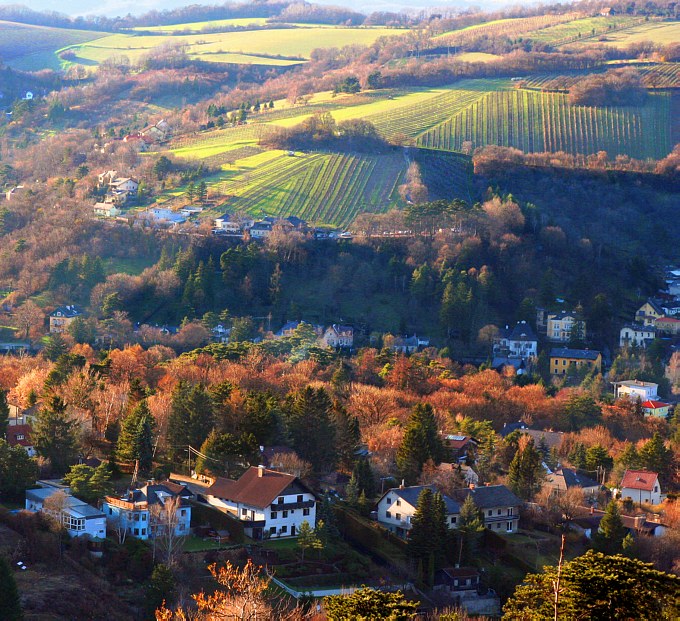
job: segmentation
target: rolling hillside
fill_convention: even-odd
[[[52,69],[57,69],[61,68],[61,62],[56,54],[58,50],[71,45],[86,43],[108,35],[107,34],[81,30],[44,27],[28,25],[4,21],[0,21],[0,59],[10,67],[22,70],[33,71],[47,68]]]

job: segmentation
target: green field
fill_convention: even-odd
[[[171,34],[177,32],[200,32],[205,29],[228,27],[262,26],[267,23],[268,18],[260,17],[254,17],[250,18],[238,18],[208,21],[186,23],[147,27],[141,26],[129,29],[135,31],[166,33]]]
[[[387,28],[329,28],[312,27],[308,28],[279,29],[205,34],[177,35],[179,36],[116,34],[74,48],[78,59],[99,63],[110,57],[123,55],[135,62],[155,48],[170,44],[186,44],[189,54],[210,60],[218,60],[221,54],[234,54],[259,55],[276,59],[308,59],[313,49],[321,47],[327,48],[358,44],[369,45],[382,36],[393,36],[404,32],[399,30]],[[260,64],[273,64],[263,57]]]
[[[644,21],[644,18],[627,16],[614,16],[608,17],[600,16],[580,19],[560,24],[534,32],[528,38],[535,41],[540,41],[552,45],[560,45],[584,38],[601,35],[613,30],[630,27]]]
[[[633,43],[638,43],[647,41],[651,41],[656,44],[665,45],[680,42],[680,21],[673,22],[646,22],[630,28],[606,35],[605,40],[599,42],[619,48],[625,47]]]
[[[599,108],[569,105],[566,95],[522,90],[493,92],[417,139],[419,146],[436,149],[460,151],[465,141],[470,141],[473,148],[490,144],[517,148],[526,152],[563,151],[574,154],[589,154],[605,150],[610,156],[625,155],[640,159],[665,157],[671,150],[670,137],[670,96],[666,94],[651,95],[647,104],[641,107]]]
[[[10,67],[22,70],[38,70],[46,68],[57,69],[61,68],[61,61],[55,54],[60,49],[71,45],[85,43],[106,36],[106,33],[69,29],[54,28],[21,24],[12,22],[0,21],[0,59]]]

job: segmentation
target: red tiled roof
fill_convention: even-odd
[[[635,489],[652,492],[654,485],[658,478],[658,474],[653,472],[634,470],[627,470],[624,475],[621,485],[621,488]]]
[[[656,322],[661,323],[680,323],[680,319],[669,317],[661,317],[656,319]]]
[[[298,481],[296,476],[263,468],[263,476],[259,476],[259,467],[252,466],[236,481],[223,478],[218,478],[214,484],[206,490],[206,494],[260,508],[266,508],[289,486]]]
[[[25,447],[33,446],[30,437],[33,428],[29,425],[13,425],[7,427],[7,433],[6,431],[7,441],[11,447],[19,445]],[[19,435],[23,435],[23,439],[17,439]]]
[[[641,407],[651,409],[655,409],[660,408],[667,407],[670,405],[669,404],[659,401],[651,400],[647,400],[641,404]]]

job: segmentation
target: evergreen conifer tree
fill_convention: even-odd
[[[0,439],[5,438],[5,436],[9,422],[9,405],[7,401],[7,391],[0,389]]]
[[[4,556],[0,556],[0,618],[4,621],[21,621],[23,617],[19,595],[15,579],[9,563]]]
[[[430,404],[419,404],[414,407],[408,422],[402,443],[397,451],[397,467],[401,476],[410,484],[416,482],[420,475],[424,463],[430,458],[436,464],[440,463],[444,455],[443,443],[439,437],[433,410]]]
[[[533,438],[525,442],[521,442],[517,451],[509,467],[508,480],[509,486],[516,495],[525,500],[531,500],[536,493],[540,490],[545,476],[545,472],[542,466],[540,452],[534,447]]]
[[[67,414],[65,402],[59,396],[51,396],[46,405],[39,412],[33,429],[32,438],[36,452],[41,456],[49,460],[54,473],[62,474],[75,462],[78,454],[77,423]]]
[[[457,535],[459,539],[458,563],[465,562],[471,562],[478,547],[485,527],[483,518],[480,511],[474,501],[472,494],[468,494],[461,506],[458,521]]]
[[[621,518],[618,502],[613,499],[607,506],[604,514],[600,522],[599,528],[593,537],[593,546],[596,551],[606,554],[618,554],[622,551],[623,541],[626,535],[626,531]]]

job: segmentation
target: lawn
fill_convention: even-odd
[[[154,263],[153,259],[137,257],[117,257],[115,258],[109,258],[104,260],[104,267],[106,274],[124,273],[130,275],[139,275],[145,269],[149,267]]]
[[[231,546],[228,544],[220,544],[212,539],[205,539],[191,535],[184,539],[183,550],[185,552],[199,552],[203,551],[224,549]]]
[[[341,27],[331,28],[309,27],[311,28],[277,29],[221,33],[168,36],[121,34],[114,34],[80,46],[75,49],[78,58],[88,61],[100,62],[112,56],[119,55],[128,56],[133,63],[156,47],[169,44],[186,44],[191,55],[206,55],[206,60],[212,55],[228,53],[269,56],[274,58],[281,57],[289,59],[309,59],[312,50],[321,47],[327,48],[358,44],[369,45],[381,36],[393,36],[404,32],[399,30],[387,28],[349,28]]]

